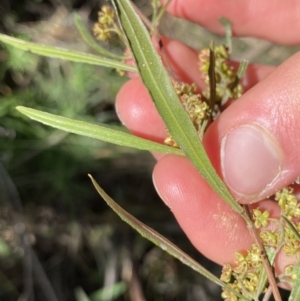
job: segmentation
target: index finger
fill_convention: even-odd
[[[296,0],[288,0],[284,1],[280,0],[266,1],[250,0],[246,1],[242,0],[231,0],[227,1],[221,0],[172,0],[168,8],[168,12],[173,15],[197,23],[218,34],[224,34],[224,26],[219,22],[219,18],[223,17],[229,20],[232,24],[233,34],[237,36],[249,36],[266,39],[276,43],[287,44],[299,44],[300,40],[300,36],[297,29],[300,27],[300,2]],[[162,0],[164,4],[168,0]]]

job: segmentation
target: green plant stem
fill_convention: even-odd
[[[242,60],[239,65],[239,66],[236,77],[234,81],[229,87],[230,90],[234,90],[240,82],[240,81],[245,74],[248,66],[248,61],[244,60]]]
[[[171,2],[173,0],[168,0],[166,4],[162,6],[162,7],[159,11],[159,13],[158,13],[153,21],[152,25],[152,29],[151,32],[154,32],[159,25],[159,23],[161,19],[165,13],[167,8]]]

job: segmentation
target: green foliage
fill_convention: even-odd
[[[100,40],[105,41],[115,33],[132,52],[136,67],[124,64],[125,57],[109,53],[94,41],[79,16],[75,15],[76,26],[86,42],[100,54],[95,55],[38,44],[0,34],[0,41],[8,45],[7,50],[10,57],[6,66],[12,70],[12,79],[23,89],[21,102],[18,91],[13,93],[9,88],[1,103],[0,114],[3,118],[4,151],[1,155],[5,164],[13,171],[23,164],[32,165],[32,158],[43,156],[39,168],[34,170],[50,171],[55,177],[51,181],[52,190],[50,197],[55,197],[57,192],[66,199],[72,199],[77,190],[73,185],[66,189],[66,178],[71,182],[78,166],[72,163],[77,162],[92,170],[97,150],[106,148],[106,142],[140,149],[182,155],[186,155],[199,172],[231,208],[243,217],[248,226],[256,244],[244,254],[237,252],[235,266],[224,265],[221,281],[160,234],[139,221],[115,203],[91,177],[93,183],[98,192],[118,215],[142,235],[165,251],[223,288],[222,296],[226,301],[245,300],[257,300],[269,282],[276,301],[281,300],[271,267],[281,246],[287,255],[295,255],[299,249],[298,223],[293,222],[292,218],[299,218],[299,203],[289,190],[275,196],[281,207],[283,217],[280,221],[280,233],[273,236],[274,232],[260,231],[260,238],[257,229],[267,228],[269,221],[269,212],[254,209],[251,216],[249,208],[242,207],[234,199],[212,166],[200,141],[207,126],[221,111],[223,105],[229,100],[239,98],[244,90],[239,82],[245,71],[246,63],[242,63],[237,73],[228,63],[231,46],[231,36],[230,23],[222,18],[226,31],[228,47],[211,45],[209,49],[205,49],[200,52],[200,70],[208,87],[200,95],[196,95],[196,89],[183,85],[181,90],[178,84],[172,82],[152,44],[150,36],[137,12],[129,0],[113,0],[119,23],[115,20],[116,14],[109,6],[104,6],[94,27],[94,34]],[[174,148],[135,137],[118,128],[105,125],[95,125],[90,122],[97,117],[89,114],[90,109],[110,95],[116,92],[122,80],[116,79],[116,71],[103,72],[94,66],[114,68],[119,72],[138,71],[170,133]],[[78,301],[105,300],[109,294],[112,300],[125,292],[125,284],[121,282],[112,287],[102,289],[89,296],[80,287],[74,292]],[[41,123],[83,136],[77,139],[66,133],[50,130],[39,124],[33,129],[24,117],[20,117],[13,108],[17,105],[18,111]],[[290,266],[282,280],[299,283],[299,263]],[[154,13],[152,22],[149,26],[151,34],[155,32],[165,7],[158,11],[159,5],[153,0]],[[299,289],[294,287],[289,300],[298,300],[300,295]],[[86,137],[99,139],[84,150],[79,146],[90,142]],[[15,160],[20,150],[24,153],[24,148],[28,148],[28,153]],[[43,112],[44,107],[53,113],[57,111],[65,117]],[[52,59],[39,60],[32,52]],[[102,78],[101,90],[98,90],[98,78]],[[101,119],[106,123],[110,116],[102,115]],[[270,240],[282,238],[270,247]],[[62,58],[78,64],[61,61]],[[106,80],[108,84],[106,89],[102,90]],[[39,176],[39,185],[44,178]],[[31,89],[31,83],[35,83],[35,88]],[[19,49],[30,52],[24,54]],[[36,107],[31,110],[28,106]]]
[[[77,288],[75,291],[75,295],[76,301],[99,301],[114,300],[123,295],[127,288],[126,283],[122,282],[118,282],[111,286],[102,288],[94,292],[89,296],[86,294],[82,288]]]
[[[67,134],[51,129],[40,124],[34,126],[14,109],[18,105],[24,105],[56,112],[60,112],[65,116],[72,117],[83,116],[86,121],[98,120],[102,122],[117,122],[111,111],[98,113],[95,109],[102,103],[110,104],[120,86],[125,81],[115,71],[99,68],[85,64],[67,62],[56,59],[44,59],[32,53],[7,45],[3,51],[8,58],[2,66],[3,72],[3,78],[9,76],[13,80],[11,87],[4,83],[2,89],[8,93],[0,96],[0,133],[1,141],[0,158],[2,162],[15,179],[22,177],[27,174],[31,175],[21,187],[25,194],[27,188],[39,178],[41,190],[37,193],[43,194],[43,200],[50,200],[58,196],[62,197],[65,203],[75,206],[68,202],[73,198],[71,191],[65,183],[70,181],[80,169],[86,170],[95,165],[91,162],[99,157],[100,149],[109,149],[106,144],[101,141],[90,141],[86,138],[75,139]],[[117,156],[118,150],[110,148],[108,152],[113,156]],[[46,171],[56,176],[51,179]],[[89,144],[88,150],[82,146]],[[45,191],[44,187],[53,187]],[[15,183],[19,186],[18,179]]]
[[[4,258],[7,257],[5,258],[9,257],[10,253],[10,251],[9,247],[5,241],[1,238],[0,239],[0,258]]]

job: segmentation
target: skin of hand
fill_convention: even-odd
[[[203,143],[211,162],[234,196],[241,203],[250,204],[263,210],[267,209],[273,217],[279,217],[279,209],[276,203],[266,198],[295,180],[300,174],[300,87],[299,83],[300,73],[300,53],[296,53],[277,68],[263,65],[250,65],[244,78],[243,83],[247,91],[242,97],[227,108],[211,125],[204,136]],[[249,249],[253,243],[246,225],[240,216],[231,210],[209,186],[186,158],[169,155],[154,154],[157,160],[153,173],[154,184],[160,196],[173,213],[190,240],[199,251],[212,260],[220,264],[233,262],[235,252]],[[300,42],[300,36],[294,28],[300,28],[300,3],[295,0],[277,0],[269,7],[268,2],[235,0],[224,1],[220,0],[173,0],[168,8],[168,12],[178,17],[187,19],[203,26],[219,34],[224,34],[223,28],[218,19],[223,16],[231,21],[234,35],[259,37],[283,44],[296,44]],[[118,114],[123,123],[136,135],[159,142],[163,141],[167,134],[163,123],[146,89],[139,78],[132,78],[120,90],[117,97],[116,106]],[[163,39],[164,48],[174,72],[178,78],[187,83],[195,82],[201,89],[202,83],[199,75],[197,52],[174,40]],[[285,266],[294,260],[280,253],[276,260],[276,272],[281,273]]]

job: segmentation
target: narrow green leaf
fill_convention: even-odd
[[[100,289],[92,293],[89,297],[91,301],[101,301],[114,300],[118,298],[120,298],[121,294],[122,296],[128,288],[125,282],[124,281],[120,281],[120,282],[115,283],[110,286],[107,286]]]
[[[0,257],[1,259],[6,258],[7,258],[12,254],[11,250],[6,242],[0,237]]]
[[[242,60],[240,63],[239,68],[237,72],[236,76],[233,82],[228,88],[231,90],[235,89],[240,82],[240,81],[245,74],[247,70],[248,65],[248,61]]]
[[[231,22],[227,19],[223,17],[222,16],[219,20],[224,27],[225,29],[225,44],[228,49],[229,53],[233,52],[232,51],[232,29]]]
[[[108,51],[102,47],[98,44],[93,36],[87,28],[84,22],[79,14],[75,13],[74,16],[74,21],[77,28],[82,37],[87,44],[96,51],[103,55],[107,57],[113,58],[118,60],[122,60],[123,58],[118,55],[113,53],[110,51]]]
[[[33,53],[48,57],[54,58],[63,59],[76,62],[85,63],[118,69],[135,72],[137,68],[118,61],[90,54],[78,52],[71,50],[64,49],[56,47],[39,44],[34,43],[25,41],[21,39],[14,38],[0,33],[0,41],[4,43],[25,51],[29,51]]]
[[[245,74],[248,66],[248,61],[244,60],[242,60],[239,65],[239,67],[237,72],[237,76],[240,81]]]
[[[298,241],[300,241],[300,235],[296,228],[294,226],[291,222],[286,216],[282,215],[282,217],[285,221],[289,227],[292,231]]]
[[[208,279],[220,286],[232,292],[238,296],[241,297],[238,293],[202,266],[192,258],[170,241],[159,233],[153,229],[141,222],[118,205],[112,198],[108,196],[91,175],[89,176],[92,182],[97,191],[107,204],[122,220],[128,224],[134,229],[142,236],[153,243],[157,246],[197,272],[204,276]]]
[[[288,301],[299,301],[300,299],[300,266],[298,266],[294,268],[297,270],[296,275],[296,280],[294,282],[292,290],[290,295]]]
[[[135,136],[131,134],[120,131],[107,127],[107,125],[97,125],[77,120],[75,120],[56,115],[25,107],[20,106],[16,108],[18,111],[32,119],[55,128],[79,135],[93,138],[118,145],[136,148],[142,150],[154,151],[155,152],[172,154],[183,155],[183,153],[181,150],[174,148]]]
[[[244,60],[242,60],[239,65],[238,71],[234,81],[230,84],[228,88],[231,90],[235,89],[240,82],[240,81],[246,72],[247,70],[248,65],[248,61]]]
[[[85,292],[82,288],[83,287],[79,287],[75,289],[74,292],[75,297],[76,301],[91,301]]]
[[[242,207],[238,204],[229,192],[225,185],[219,177],[212,166],[195,129],[189,117],[183,108],[177,96],[170,79],[162,63],[161,59],[155,50],[147,31],[142,22],[131,6],[130,1],[126,0],[114,0],[121,23],[136,61],[137,67],[145,85],[149,91],[155,104],[169,131],[175,140],[180,146],[190,160],[201,174],[215,191],[236,211],[244,215]]]

